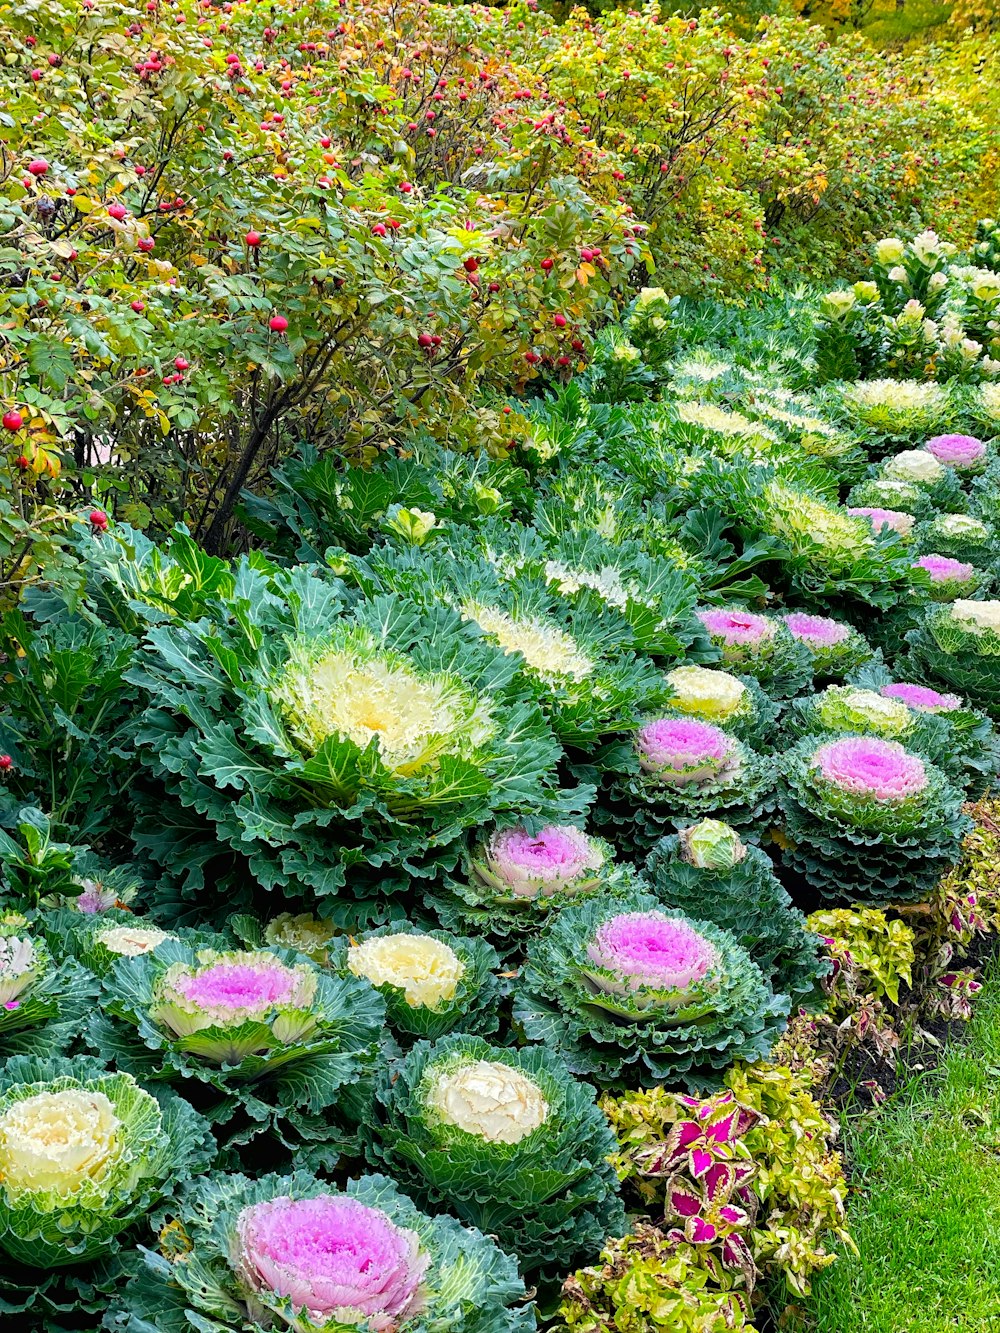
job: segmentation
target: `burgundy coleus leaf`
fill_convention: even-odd
[[[752,1291],[758,1275],[758,1271],[751,1252],[743,1238],[737,1234],[732,1234],[724,1238],[720,1248],[722,1262],[726,1268],[739,1271],[743,1274],[748,1291]]]
[[[703,1185],[706,1197],[713,1204],[723,1200],[728,1200],[731,1195],[736,1183],[735,1170],[725,1163],[715,1162],[704,1175]]]
[[[690,1167],[692,1176],[696,1179],[706,1175],[712,1167],[714,1160],[712,1153],[701,1147],[693,1147],[690,1153]]]
[[[746,1212],[742,1209],[731,1204],[725,1204],[718,1208],[718,1216],[724,1221],[734,1226],[744,1226],[748,1224],[749,1218]]]
[[[667,1191],[666,1200],[668,1207],[675,1216],[689,1218],[698,1214],[704,1206],[705,1201],[701,1194],[680,1179],[671,1181]]]
[[[708,1244],[717,1239],[718,1229],[714,1224],[699,1216],[689,1219],[685,1227],[686,1238],[693,1244]]]
[[[735,1185],[738,1190],[742,1191],[749,1180],[756,1174],[757,1168],[756,1164],[752,1162],[739,1162],[733,1164],[732,1169],[735,1175]]]

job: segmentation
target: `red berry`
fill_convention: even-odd
[[[567,323],[566,317],[560,313],[556,313],[553,317],[553,322],[557,328],[565,328]]]
[[[540,267],[547,272],[552,269],[554,262],[552,258],[546,258],[541,261]]]
[[[127,213],[125,206],[120,203],[113,203],[107,209],[109,216],[116,220],[121,221],[126,217]]]
[[[376,236],[383,237],[388,233],[385,225],[381,223],[376,223],[371,227],[372,234]]]
[[[181,372],[186,371],[189,367],[190,364],[182,355],[175,358],[174,364],[176,369]]]
[[[491,282],[488,287],[488,290],[492,293],[499,292],[500,288],[500,284],[496,282]]]
[[[269,319],[269,327],[272,332],[278,333],[282,333],[286,331],[289,325],[287,318],[282,315],[275,314]]]
[[[478,261],[475,257],[468,257],[463,262],[464,269],[469,273],[475,273],[478,269],[479,266]]]
[[[45,175],[49,169],[49,165],[45,159],[39,158],[31,161],[28,166],[28,170],[33,176],[40,177]]]
[[[13,767],[13,758],[8,754],[0,754],[0,772],[9,772]]]
[[[134,312],[139,313],[143,312],[145,309],[145,305],[141,300],[136,300],[131,303],[131,308]]]
[[[400,191],[405,194],[412,192],[413,188],[412,184],[408,182],[402,182],[399,187]]]
[[[15,409],[10,409],[3,415],[2,422],[3,427],[7,430],[13,432],[20,430],[23,424],[23,418],[21,413]]]
[[[16,460],[16,464],[20,471],[26,471],[30,465],[27,457],[23,454],[20,454]]]
[[[105,512],[99,509],[93,509],[89,515],[89,522],[94,530],[100,532],[105,530],[108,526],[108,518]]]
[[[245,240],[247,246],[251,248],[255,248],[259,247],[262,241],[262,237],[260,233],[254,230],[250,230],[246,235]]]
[[[425,332],[421,332],[418,336],[417,340],[419,345],[424,348],[430,348],[433,344],[433,339],[431,335]]]
[[[140,237],[137,243],[139,250],[147,253],[153,251],[155,244],[155,240],[151,237]]]

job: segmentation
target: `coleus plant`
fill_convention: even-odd
[[[645,864],[645,877],[664,905],[712,922],[731,933],[748,952],[776,993],[788,994],[798,1005],[816,993],[817,982],[829,971],[829,964],[822,956],[820,941],[775,875],[770,858],[761,849],[743,842],[736,831],[719,820],[705,819],[657,842]]]
[[[151,952],[120,959],[105,979],[101,1008],[91,1019],[88,1036],[94,1048],[114,1057],[118,1065],[144,1079],[178,1083],[236,1146],[266,1132],[295,1149],[303,1160],[311,1151],[317,1160],[332,1161],[350,1140],[364,1110],[385,1013],[383,1000],[366,981],[322,971],[302,955],[288,950],[217,951],[193,949],[179,940],[166,939]]]
[[[231,583],[206,600],[199,619],[151,626],[140,662],[130,675],[150,701],[138,734],[140,754],[173,801],[145,807],[137,834],[139,843],[166,866],[180,866],[181,891],[189,900],[197,895],[223,844],[235,859],[226,874],[235,891],[243,865],[264,889],[339,900],[323,910],[347,926],[387,919],[392,889],[408,890],[414,876],[433,878],[458,864],[462,832],[510,810],[530,809],[542,817],[575,814],[589,794],[558,792],[555,771],[562,750],[519,679],[518,658],[508,656],[450,608],[438,605],[424,612],[395,594],[354,602],[344,585],[314,567],[280,571],[255,557],[236,564]],[[339,893],[346,881],[359,903]]]
[[[144,1251],[145,1269],[127,1285],[110,1326],[137,1333],[151,1328],[178,1333],[193,1326],[222,1333],[263,1333],[276,1327],[398,1331],[402,1333],[530,1333],[536,1324],[515,1264],[492,1240],[447,1216],[427,1216],[385,1176],[371,1175],[350,1181],[342,1192],[301,1170],[290,1176],[213,1175],[192,1183],[181,1192],[178,1205],[161,1213],[169,1218],[158,1251]]]
[[[558,1053],[534,1046],[520,1050],[493,1046],[476,1036],[454,1035],[431,1044],[421,1041],[407,1057],[384,1069],[378,1081],[368,1152],[372,1164],[384,1168],[416,1200],[445,1207],[464,1222],[496,1237],[502,1248],[518,1257],[523,1272],[554,1274],[626,1229],[609,1158],[615,1140],[588,1084],[571,1077]]]
[[[17,1055],[7,1060],[0,1074],[0,1297],[8,1314],[28,1310],[35,1319],[66,1308],[94,1311],[105,1310],[124,1270],[113,1262],[126,1238],[155,1206],[188,1178],[210,1167],[216,1150],[207,1122],[168,1087],[147,1092],[129,1073],[108,1071],[100,1061],[78,1056],[73,1059]]]
[[[848,734],[832,740],[808,736],[792,750],[783,762],[784,780],[781,797],[784,822],[779,847],[785,864],[828,899],[853,898],[872,903],[925,896],[944,869],[956,859],[968,820],[962,813],[963,794],[939,769],[894,741]]]
[[[693,1090],[712,1082],[713,1072],[739,1058],[764,1058],[783,1029],[789,1009],[789,997],[773,994],[752,958],[727,930],[664,908],[655,896],[635,891],[619,895],[601,894],[562,909],[528,945],[526,965],[514,999],[514,1019],[528,1037],[563,1053],[573,1072],[598,1075],[607,1087],[625,1086],[652,1078],[688,1084]]]

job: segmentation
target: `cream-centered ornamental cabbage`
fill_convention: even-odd
[[[110,952],[127,957],[136,957],[150,952],[166,940],[177,939],[177,936],[156,927],[145,927],[126,925],[111,925],[103,928],[96,933],[96,941]]]
[[[932,484],[940,480],[944,473],[944,467],[934,455],[926,450],[906,450],[897,454],[887,462],[883,470],[885,476],[894,480]]]
[[[442,1121],[491,1142],[518,1143],[544,1123],[550,1110],[540,1087],[518,1070],[500,1062],[479,1060],[459,1065],[453,1069],[432,1073],[426,1104]]]
[[[672,706],[685,713],[720,720],[729,719],[743,704],[748,691],[746,685],[730,673],[692,665],[678,667],[666,674],[666,680],[673,692]]]
[[[557,626],[536,618],[519,620],[496,608],[471,605],[462,609],[466,618],[473,621],[507,653],[518,652],[523,656],[528,666],[543,675],[568,677],[580,682],[594,671],[594,663],[579,648],[573,637]]]
[[[975,633],[992,632],[1000,635],[1000,600],[981,601],[958,599],[951,606],[951,616],[965,628]]]
[[[435,1008],[453,999],[465,971],[465,965],[450,946],[431,936],[407,933],[400,933],[375,937],[351,946],[348,953],[348,968],[356,976],[365,978],[376,986],[388,984],[402,990],[407,1004],[413,1007]]]
[[[14,1103],[0,1117],[0,1185],[12,1200],[25,1193],[49,1191],[68,1201],[87,1180],[99,1180],[116,1160],[119,1150],[120,1122],[109,1099],[102,1092],[80,1089],[68,1089],[56,1092],[43,1092]]]

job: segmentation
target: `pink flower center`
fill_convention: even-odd
[[[857,517],[866,517],[870,520],[873,530],[877,532],[885,528],[893,529],[903,535],[909,531],[912,521],[911,516],[901,511],[896,511],[875,507],[851,507],[846,511],[849,515]]]
[[[721,639],[727,646],[754,644],[773,637],[773,626],[766,617],[747,612],[718,609],[709,609],[697,613],[705,628],[713,638]]]
[[[395,1226],[382,1212],[346,1196],[325,1195],[299,1200],[283,1197],[244,1208],[236,1222],[240,1246],[239,1267],[256,1290],[266,1289],[325,1319],[339,1310],[368,1317],[371,1329],[388,1329],[413,1307],[429,1259],[420,1253],[417,1234]]]
[[[906,683],[894,683],[882,687],[879,692],[884,696],[901,700],[912,708],[922,711],[952,711],[960,707],[962,702],[959,696],[951,694],[943,694],[931,688],[916,684]]]
[[[826,781],[846,792],[880,801],[899,801],[915,795],[926,788],[928,781],[924,766],[920,758],[909,753],[899,744],[875,738],[847,737],[826,744],[818,748],[813,757],[813,765]]]
[[[588,837],[582,831],[570,826],[547,826],[532,836],[522,828],[508,829],[496,836],[490,849],[491,859],[501,863],[511,862],[539,878],[561,882],[573,880],[596,863]]]
[[[915,566],[924,569],[929,575],[933,583],[947,582],[952,580],[967,581],[974,575],[974,565],[932,553],[921,557],[914,562]]]
[[[840,643],[847,639],[850,633],[849,627],[832,619],[798,612],[785,615],[785,623],[792,636],[812,647],[829,647]]]
[[[986,445],[976,437],[959,434],[947,434],[930,438],[924,447],[929,452],[943,464],[960,468],[972,466],[981,460],[986,452]]]
[[[188,975],[179,977],[175,988],[190,1001],[203,1008],[252,1009],[288,1002],[294,995],[298,979],[296,975],[279,964],[254,966],[224,962],[220,962]]]
[[[650,771],[681,774],[703,769],[709,772],[718,771],[732,756],[734,748],[732,740],[719,728],[692,718],[663,718],[642,726],[636,738],[641,764]]]
[[[718,956],[715,948],[688,924],[655,911],[622,913],[601,924],[587,952],[589,960],[635,986],[645,986],[658,989],[687,989],[718,965]]]

